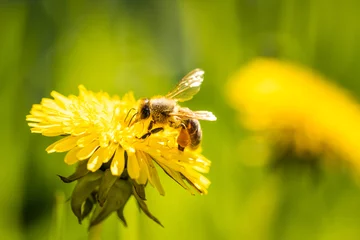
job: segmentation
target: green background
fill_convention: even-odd
[[[227,100],[226,83],[231,75],[245,63],[257,56],[269,56],[294,61],[314,68],[351,92],[356,98],[360,93],[360,2],[355,0],[332,1],[324,0],[275,0],[173,1],[169,0],[147,1],[114,1],[35,1],[0,1],[0,101],[1,105],[0,130],[0,147],[1,151],[0,172],[0,233],[2,239],[87,239],[87,222],[79,226],[67,202],[74,184],[63,184],[55,174],[68,175],[75,169],[63,163],[64,154],[47,154],[44,149],[56,140],[31,133],[24,119],[32,106],[55,90],[66,95],[78,93],[77,85],[84,84],[89,90],[121,95],[132,90],[137,98],[167,93],[184,74],[197,67],[204,69],[206,73],[202,89],[195,98],[185,105],[191,108],[213,111],[218,116],[218,122],[202,122],[204,134],[203,153],[213,162],[208,176],[212,182],[207,196],[192,196],[164,174],[160,176],[167,195],[162,197],[151,187],[147,188],[147,202],[152,213],[161,220],[165,228],[160,227],[138,211],[133,197],[126,206],[125,213],[129,227],[124,227],[113,215],[102,226],[102,239],[338,239],[360,239],[360,187],[346,168],[321,169],[312,173],[288,167],[282,172],[272,170],[262,164],[269,156],[267,148],[252,138],[241,125]]]

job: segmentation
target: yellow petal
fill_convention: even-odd
[[[85,95],[85,97],[88,93],[89,95],[93,93],[92,92],[87,90],[84,85],[83,86],[82,84],[78,86],[79,91],[79,95]]]
[[[83,123],[83,124],[72,129],[71,134],[77,136],[85,134],[89,131],[89,127],[87,123]]]
[[[81,138],[78,139],[77,144],[79,147],[83,147],[89,144],[94,140],[96,139],[97,135],[95,134],[92,134],[88,135],[82,135]]]
[[[43,130],[41,128],[35,127],[30,129],[31,131],[31,133],[42,133]]]
[[[63,125],[68,121],[69,121],[72,119],[68,116],[59,116],[61,115],[53,116],[50,115],[46,116],[46,121],[48,122],[52,122],[61,123]],[[44,119],[43,121],[45,121]]]
[[[48,153],[57,152],[65,152],[70,150],[76,147],[76,143],[78,139],[78,137],[70,136],[68,136],[52,144],[48,147],[47,146],[46,150]]]
[[[67,111],[62,108],[52,99],[43,98],[41,103],[43,107],[43,111],[46,111],[47,113],[51,113],[55,115],[55,116],[60,115],[67,115],[68,113]]]
[[[152,185],[155,186],[155,187],[161,195],[165,195],[165,192],[162,186],[156,169],[153,163],[151,158],[148,154],[144,154],[145,157],[147,161],[149,172],[149,180]]]
[[[66,109],[66,106],[71,104],[72,102],[72,101],[68,99],[68,98],[61,94],[55,91],[52,91],[50,95],[53,97],[58,105],[63,108]]]
[[[33,107],[30,112],[30,115],[27,116],[41,117],[39,118],[45,117],[48,115],[43,112],[41,111],[43,110],[34,109],[34,107]]]
[[[144,184],[146,183],[148,178],[149,172],[146,159],[142,151],[138,151],[137,150],[136,155],[139,165],[140,170],[139,172],[139,176],[136,180],[138,184]]]
[[[118,146],[118,144],[112,142],[106,149],[107,149],[107,152],[106,150],[104,154],[104,158],[103,162],[105,163],[109,161],[114,154]]]
[[[122,173],[124,169],[125,165],[124,153],[124,149],[119,146],[120,147],[117,147],[116,151],[111,163],[110,169],[113,175],[118,176],[120,176]]]
[[[64,133],[63,131],[59,131],[53,130],[55,131],[48,130],[44,131],[44,130],[41,132],[43,136],[52,137],[63,135]]]
[[[26,121],[31,122],[40,122],[44,119],[42,117],[31,115],[27,115],[26,117]]]
[[[192,194],[193,193],[186,184],[183,180],[183,179],[180,173],[176,171],[174,171],[170,168],[160,162],[157,162],[164,171],[179,184],[185,189],[189,190]]]
[[[209,186],[211,182],[205,177],[199,173],[193,170],[189,169],[186,170],[188,171],[183,171],[182,174],[188,179],[190,184],[194,184],[193,185],[197,190],[203,194],[207,194],[207,189]]]
[[[109,145],[109,139],[110,141],[108,134],[101,134],[99,137],[100,146],[103,147],[108,147]]]
[[[179,161],[178,159],[174,158],[165,158],[160,155],[155,157],[154,156],[154,161],[158,162],[156,163],[161,163],[174,170],[180,172],[184,169],[184,164]],[[183,157],[179,155],[178,158],[179,158]],[[172,160],[167,160],[170,159]],[[180,162],[181,164],[178,163]],[[151,156],[153,156],[152,154]]]
[[[45,122],[45,123],[43,122],[41,123],[32,123],[31,126],[29,122],[29,126],[33,127],[34,126],[43,128],[45,130],[52,128],[60,127],[63,126],[59,123],[52,123],[52,124]]]
[[[39,113],[43,113],[42,110],[42,105],[40,104],[33,104],[32,108],[30,112],[32,115],[33,113],[32,112],[34,111]]]
[[[97,141],[93,141],[93,142],[81,149],[76,155],[79,160],[83,160],[89,158],[99,146],[99,142]]]
[[[211,162],[203,156],[201,155],[195,155],[190,153],[192,152],[183,152],[185,153],[181,156],[170,155],[169,158],[167,155],[167,159],[178,159],[178,163],[187,166],[185,167],[190,167],[194,169],[199,172],[206,173],[208,173],[210,168]]]
[[[54,109],[58,107],[56,103],[53,99],[45,98],[44,97],[41,101],[41,105],[46,108],[50,109]]]
[[[135,153],[129,152],[127,152],[128,156],[127,163],[127,168],[129,176],[133,179],[137,179],[139,176],[139,164],[136,156]]]
[[[87,165],[87,169],[93,172],[97,171],[101,166],[103,162],[104,152],[105,149],[100,147],[94,152],[88,161]]]
[[[64,134],[64,132],[62,128],[62,126],[54,126],[56,127],[52,127],[47,129],[43,129],[42,134],[45,136],[58,136]],[[43,126],[40,127],[43,128]]]
[[[66,154],[66,155],[64,159],[64,162],[68,164],[69,165],[71,165],[79,161],[79,160],[76,156],[76,155],[81,148],[76,147],[72,149]]]
[[[29,125],[27,126],[34,128],[41,127],[41,124],[40,126],[38,122],[31,122],[27,124]]]

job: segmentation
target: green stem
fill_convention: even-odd
[[[126,208],[127,206],[127,215],[126,213],[127,219],[126,217],[127,221],[129,227],[126,229],[119,223],[120,238],[118,239],[131,239],[136,240],[141,239],[139,235],[141,226],[140,225],[140,216],[139,208],[137,204],[135,197],[131,197],[128,202]]]
[[[90,228],[88,236],[88,240],[100,240],[101,238],[102,227],[102,223],[95,225]]]
[[[53,212],[52,227],[49,238],[50,239],[58,240],[63,239],[63,233],[62,235],[63,230],[64,216],[64,210],[65,196],[63,192],[59,191],[58,191],[56,192],[55,193],[55,204]]]

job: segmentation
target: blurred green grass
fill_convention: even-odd
[[[215,123],[203,123],[204,139],[203,143],[204,155],[213,161],[209,176],[212,182],[207,196],[191,196],[163,173],[161,177],[166,193],[164,198],[153,189],[148,188],[148,206],[166,227],[161,228],[139,213],[133,200],[124,210],[130,227],[124,229],[114,215],[105,222],[102,233],[105,239],[354,239],[360,234],[359,186],[353,181],[345,170],[325,171],[317,184],[306,174],[288,174],[286,181],[262,166],[248,166],[243,162],[260,161],[267,155],[260,152],[261,146],[254,143],[245,151],[239,146],[250,134],[239,125],[236,115],[226,102],[225,85],[229,77],[245,62],[257,56],[271,56],[298,62],[314,68],[348,89],[356,96],[360,95],[359,66],[360,2],[353,0],[345,0],[339,3],[322,0],[311,0],[176,1],[94,1],[48,1],[17,1],[0,4],[0,100],[2,108],[0,143],[2,156],[1,166],[0,231],[4,239],[86,239],[87,233],[86,224],[79,226],[67,202],[55,204],[61,193],[67,200],[73,187],[62,183],[55,174],[68,175],[73,169],[65,165],[62,154],[47,155],[44,149],[54,140],[31,134],[24,119],[32,104],[39,102],[42,97],[48,97],[51,90],[56,90],[66,95],[77,94],[77,86],[82,83],[91,91],[103,90],[112,94],[122,95],[130,90],[134,91],[136,98],[166,93],[187,72],[197,67],[203,68],[206,72],[204,84],[198,95],[185,105],[193,109],[206,109],[214,112],[219,120]]]

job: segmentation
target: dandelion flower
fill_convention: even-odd
[[[35,104],[26,118],[33,133],[38,133],[50,137],[59,136],[63,137],[46,148],[47,153],[60,152],[67,152],[64,161],[70,165],[78,163],[76,172],[68,177],[61,177],[64,182],[78,181],[72,196],[72,209],[80,221],[91,213],[93,205],[97,205],[91,220],[91,226],[100,222],[113,211],[117,211],[120,219],[126,224],[122,211],[125,204],[131,195],[135,196],[142,210],[151,218],[159,223],[157,219],[150,214],[145,203],[145,187],[148,182],[157,189],[162,196],[165,192],[161,184],[155,164],[159,165],[168,175],[183,187],[193,193],[193,189],[202,194],[206,194],[210,181],[201,174],[209,171],[210,161],[198,152],[187,149],[183,152],[179,151],[176,139],[179,133],[176,129],[165,127],[164,131],[152,135],[145,139],[140,139],[147,131],[148,122],[140,121],[133,124],[129,124],[136,111],[137,103],[132,94],[128,93],[121,100],[118,96],[111,97],[105,92],[94,93],[89,91],[83,86],[79,86],[79,96],[72,96],[66,97],[55,91],[51,93],[52,99],[44,98],[40,104]]]
[[[358,104],[348,93],[331,83],[325,78],[307,68],[273,59],[259,58],[249,63],[237,72],[230,81],[228,90],[232,105],[241,112],[243,123],[250,129],[270,136],[270,139],[284,146],[291,146],[295,154],[300,155],[309,153],[318,156],[333,157],[343,159],[360,170],[360,151],[359,147],[360,131],[360,109]]]

